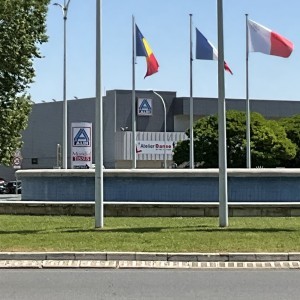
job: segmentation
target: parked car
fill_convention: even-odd
[[[0,177],[0,185],[5,183],[6,182],[5,179]]]
[[[5,184],[5,192],[3,193],[10,194],[16,194],[16,189],[18,194],[21,194],[22,190],[21,181],[10,181]]]
[[[5,194],[6,192],[6,182],[0,182],[0,194]]]

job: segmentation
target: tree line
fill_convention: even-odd
[[[297,115],[277,120],[267,120],[260,113],[252,112],[250,117],[251,153],[251,166],[254,167],[276,168],[274,167],[300,168],[300,115]],[[202,168],[218,168],[218,115],[211,115],[202,118],[197,121],[194,126],[194,157],[196,166]],[[226,112],[227,165],[230,168],[246,168],[246,112],[231,110]],[[189,139],[178,142],[174,149],[173,158],[174,162],[179,165],[189,161]],[[186,133],[189,138],[190,134],[188,129]]]

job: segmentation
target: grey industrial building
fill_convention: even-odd
[[[58,167],[57,145],[62,144],[63,112],[63,101],[39,103],[33,105],[27,129],[23,133],[24,144],[21,150],[22,160],[22,169],[46,169]],[[132,131],[132,90],[110,90],[103,98],[104,164],[105,168],[131,168],[132,153],[131,148]],[[136,141],[160,141],[164,141],[164,110],[161,100],[152,91],[136,91],[137,102],[141,99],[151,99],[151,114],[136,117]],[[163,97],[166,107],[166,141],[175,143],[186,138],[184,131],[189,127],[189,97],[177,97],[176,92],[160,91],[159,94]],[[300,113],[300,101],[264,100],[250,100],[250,107],[251,111],[259,112],[270,120],[294,115]],[[89,122],[93,124],[92,136],[95,142],[95,98],[68,100],[68,139],[71,140],[70,128],[72,122]],[[218,100],[214,98],[205,98],[194,97],[194,121],[206,115],[216,114],[218,109]],[[137,168],[163,168],[164,152],[154,153],[137,154]],[[245,111],[245,99],[226,99],[226,109]],[[13,180],[16,168],[0,166],[0,176],[8,180]],[[167,154],[168,168],[172,163],[172,153]],[[70,146],[68,146],[68,155],[70,158]],[[70,160],[67,164],[70,168]]]

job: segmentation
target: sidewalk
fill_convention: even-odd
[[[241,269],[245,268],[260,269],[265,268],[274,269],[300,269],[300,253],[168,253],[124,252],[34,252],[30,253],[26,252],[0,252],[0,269],[9,269],[32,268],[38,269],[61,268],[93,268],[126,269],[132,268],[137,269],[147,269],[151,268],[162,269],[175,269],[179,268],[190,269],[229,269],[236,268]]]

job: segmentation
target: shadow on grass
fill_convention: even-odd
[[[191,230],[192,231],[209,232],[242,232],[240,233],[246,232],[253,233],[258,232],[263,233],[267,233],[286,232],[300,232],[300,230],[295,229],[279,228],[216,228],[214,229],[204,229],[206,230],[199,229]],[[189,230],[187,230],[187,231],[191,231]]]
[[[0,231],[0,235],[9,234],[20,234],[24,235],[29,234],[39,234],[37,233],[47,232],[43,230],[14,230],[12,231],[8,230],[6,231]]]
[[[0,235],[13,234],[19,234],[23,235],[30,234],[46,234],[69,233],[77,233],[98,232],[99,234],[104,233],[156,233],[164,231],[166,232],[170,231],[170,233],[191,232],[207,233],[220,232],[253,233],[266,233],[289,232],[296,232],[300,231],[300,230],[296,229],[282,228],[218,228],[220,227],[212,228],[211,226],[207,226],[195,226],[173,227],[149,227],[127,228],[104,228],[100,229],[92,228],[87,229],[77,228],[55,228],[47,230],[26,230],[0,231]]]
[[[83,229],[79,227],[66,228],[62,227],[50,229],[37,230],[17,230],[9,231],[11,230],[3,231],[0,230],[0,235],[3,234],[33,234],[56,233],[69,233],[92,232],[107,232],[107,233],[111,232],[111,233],[115,232],[134,233],[160,232],[163,230],[169,230],[173,232],[176,231],[189,229],[194,228],[196,227],[194,226],[185,226],[181,227],[148,227],[126,228],[107,228],[97,229],[95,228]],[[211,228],[210,226],[200,225],[202,226],[197,226],[197,228],[201,227],[206,228]]]
[[[84,232],[88,232],[111,233],[153,233],[160,232],[165,230],[166,232],[170,231],[170,233],[178,232],[203,232],[201,233],[210,232],[208,233],[215,232],[235,232],[239,233],[252,232],[268,233],[285,232],[295,232],[300,231],[295,229],[277,228],[266,228],[262,229],[252,228],[213,228],[204,226],[201,228],[193,226],[191,227],[157,227],[135,228],[127,228],[105,229],[107,228],[99,229],[69,229],[61,231],[61,233]]]

